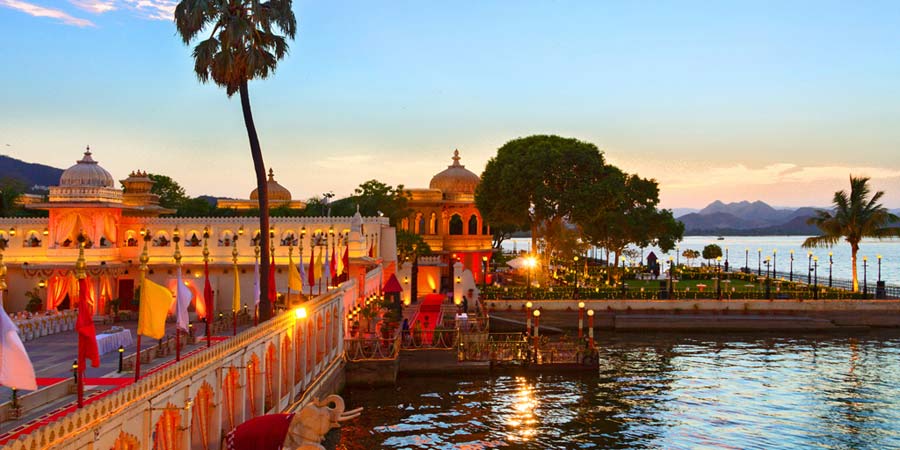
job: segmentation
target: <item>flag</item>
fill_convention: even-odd
[[[176,323],[178,328],[188,332],[189,315],[187,311],[192,300],[192,295],[190,290],[185,284],[183,280],[181,266],[178,266],[176,278]]]
[[[315,246],[311,245],[310,250],[310,257],[308,271],[308,284],[311,288],[316,284],[315,269],[315,262],[314,257],[315,251]],[[312,292],[309,293],[312,294]]]
[[[323,272],[323,256],[321,252],[317,257],[315,262],[314,273],[314,280],[318,280],[322,278]]]
[[[288,270],[288,288],[292,290],[296,290],[303,294],[303,285],[302,276],[295,265],[294,265],[290,259]],[[302,258],[301,263],[302,265]]]
[[[271,263],[269,267],[268,280],[269,278],[268,294],[268,298],[270,302],[270,308],[274,309],[274,305],[277,299],[277,292],[275,280],[275,262],[274,251],[271,256]]]
[[[254,268],[254,305],[258,306],[260,302],[260,298],[261,294],[260,289],[260,283],[259,262],[256,258]]]
[[[341,274],[342,276],[346,276],[346,279],[349,279],[349,265],[350,267],[349,260],[349,247],[345,246],[343,258],[342,257],[343,265],[343,270]]]
[[[80,364],[90,358],[92,367],[99,367],[100,361],[95,329],[92,316],[92,306],[88,301],[88,281],[85,277],[78,280],[79,290],[79,295],[78,316],[76,322],[76,328],[78,335],[78,358]]]
[[[23,344],[19,336],[17,327],[5,311],[2,305],[2,290],[0,290],[0,384],[11,388],[29,390],[37,390],[36,378],[33,366],[26,352]]]
[[[343,273],[345,269],[344,261],[343,256],[343,252],[340,245],[338,247],[338,256],[336,259],[335,275],[340,279],[340,278]]]
[[[331,285],[331,276],[329,256],[327,245],[325,246],[324,253],[323,273],[322,275],[324,279],[325,286],[327,287]]]
[[[235,266],[234,271],[233,288],[233,298],[232,311],[235,313],[239,312],[241,308],[240,294],[241,294],[240,290],[239,273]]]
[[[301,282],[307,279],[307,270],[304,264],[304,262],[301,254],[299,264],[299,274],[301,278]]]
[[[208,323],[211,323],[213,320],[215,312],[214,295],[209,278],[208,263],[205,263],[204,273],[205,277],[204,290],[203,294],[204,296],[204,305],[206,313],[206,318]]]
[[[368,252],[368,256],[370,257],[374,257],[374,242],[370,242]]]
[[[330,280],[332,286],[338,286],[337,258],[335,256],[335,250],[333,246],[332,250],[330,266]]]
[[[137,333],[155,339],[161,339],[165,334],[165,324],[167,313],[175,300],[169,290],[165,287],[153,282],[147,278],[144,278],[141,288],[141,296],[139,306],[139,312]]]

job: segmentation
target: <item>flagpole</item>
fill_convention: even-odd
[[[255,261],[256,285],[254,295],[255,295],[254,302],[254,326],[258,326],[258,311],[259,297],[262,295],[261,292],[257,292],[261,283],[261,275],[259,270],[260,246],[256,245],[254,249],[255,255]]]
[[[276,269],[275,259],[274,228],[270,228],[269,236],[270,240],[271,263],[270,270],[269,281],[270,285],[267,294],[266,294],[269,300],[270,310],[268,313],[269,317],[274,317],[275,313],[275,306],[277,299],[277,295],[276,286],[274,280],[274,273]],[[274,299],[272,295],[270,295],[274,293]]]
[[[291,275],[293,268],[293,262],[292,258],[293,248],[293,235],[288,236],[291,240],[289,247],[289,260],[288,273],[287,294],[286,305],[290,306],[291,302],[291,298],[290,296],[291,292],[290,283]]]
[[[176,299],[178,299],[178,292],[180,292],[181,286],[177,284],[181,281],[180,275],[181,267],[181,262],[182,256],[179,245],[180,236],[177,225],[173,232],[173,240],[175,244],[174,258],[176,265],[176,269],[179,273],[179,277],[176,283]],[[177,317],[180,306],[176,300],[176,361],[180,361],[181,352],[180,337],[180,328],[178,325]]]
[[[142,297],[144,293],[144,280],[146,276],[148,268],[147,263],[149,262],[148,245],[151,238],[149,228],[142,231],[144,242],[144,246],[139,259],[140,263],[139,277],[139,281],[138,285],[141,290]],[[137,337],[137,344],[135,366],[135,382],[140,379],[141,347],[141,334],[138,330]]]
[[[203,248],[202,252],[204,265],[205,282],[204,289],[204,301],[207,307],[206,316],[206,327],[207,347],[211,348],[211,326],[212,322],[211,318],[214,313],[212,306],[213,304],[210,299],[205,297],[212,294],[205,289],[209,284],[209,272],[208,268],[209,256],[208,242],[209,234],[208,228],[205,228],[203,235]]]
[[[232,255],[233,263],[234,277],[238,277],[238,252],[237,243],[238,239],[236,235],[233,240],[233,246]],[[236,305],[232,304],[233,314],[233,336],[236,336],[237,328],[237,321],[236,316],[240,307],[239,303]],[[233,293],[234,298],[239,298],[240,292]]]

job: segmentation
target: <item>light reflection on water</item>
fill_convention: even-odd
[[[698,448],[900,448],[900,332],[859,336],[829,335],[790,338],[751,336],[720,338],[709,336],[660,335],[649,337],[626,335],[601,340],[603,351],[599,375],[498,375],[479,377],[426,377],[401,379],[398,387],[373,390],[349,389],[343,393],[352,407],[366,406],[363,416],[343,426],[341,448],[349,450],[379,448],[439,449]]]

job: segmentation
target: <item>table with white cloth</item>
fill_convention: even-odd
[[[96,335],[96,339],[98,346],[98,350],[101,355],[107,353],[115,351],[120,347],[118,346],[126,347],[130,346],[134,343],[131,331],[126,329],[116,332],[108,332]]]

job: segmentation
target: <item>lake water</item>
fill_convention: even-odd
[[[601,337],[601,367],[598,373],[578,375],[431,377],[401,378],[397,387],[378,389],[348,389],[343,393],[350,407],[365,406],[365,414],[342,427],[342,450],[383,448],[392,449],[485,449],[663,448],[672,449],[723,448],[762,449],[785,448],[831,448],[876,449],[900,448],[900,333],[881,333],[855,337],[839,335],[810,335],[792,338],[758,335],[735,337],[627,334]]]
[[[718,240],[716,236],[689,236],[677,245],[679,255],[687,249],[701,251],[707,244],[715,244],[728,249],[728,259],[731,267],[736,269],[745,266],[745,261],[754,272],[758,267],[758,261],[762,262],[762,270],[765,271],[765,257],[773,257],[775,268],[780,272],[788,272],[791,258],[790,251],[794,250],[794,273],[806,275],[809,265],[808,250],[818,259],[818,272],[820,281],[827,278],[829,267],[829,252],[833,252],[833,278],[838,279],[851,279],[851,264],[850,245],[843,242],[831,248],[804,249],[800,246],[806,238],[802,236],[725,236],[723,240]],[[900,240],[864,240],[860,245],[858,256],[858,275],[861,283],[863,276],[863,256],[868,257],[867,277],[870,284],[874,285],[878,275],[877,255],[882,255],[881,270],[882,279],[893,285],[900,285]],[[504,241],[503,246],[506,250],[528,250],[531,242],[529,238],[517,238]],[[650,247],[644,249],[644,258],[652,251],[663,260],[667,260],[669,256],[675,257],[675,250],[667,255],[656,248]],[[688,263],[683,257],[679,257],[681,263]],[[759,257],[758,249],[762,250],[761,261]],[[700,264],[701,260],[694,260],[693,264]]]

